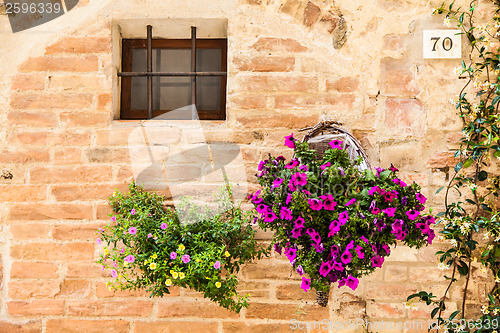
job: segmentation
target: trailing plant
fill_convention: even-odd
[[[445,211],[438,214],[440,218],[438,222],[442,225],[441,238],[448,242],[449,247],[437,252],[439,268],[450,272],[444,277],[449,283],[443,295],[437,296],[425,291],[407,297],[410,304],[413,297],[433,306],[431,317],[436,319],[440,329],[445,332],[496,332],[499,327],[498,318],[500,311],[500,224],[498,208],[499,184],[499,177],[495,169],[498,165],[491,158],[500,159],[499,133],[500,63],[499,37],[500,33],[500,0],[490,1],[494,8],[490,21],[480,26],[475,23],[478,1],[474,0],[466,8],[457,6],[455,2],[445,3],[434,10],[434,14],[443,15],[445,25],[457,24],[468,42],[468,56],[455,71],[465,81],[456,101],[452,101],[463,123],[460,145],[454,155],[457,160],[448,184],[437,191],[445,190]],[[492,284],[486,299],[480,301],[484,304],[481,317],[468,319],[466,300],[468,296],[473,268],[478,265],[483,273],[489,273],[492,278]],[[461,303],[457,311],[445,316],[444,312],[447,308],[447,300],[452,286],[458,282],[460,277],[464,284]],[[459,196],[455,202],[450,199],[452,194]]]
[[[104,242],[105,246],[99,261],[105,269],[110,269],[113,280],[108,282],[110,289],[145,289],[153,297],[159,297],[169,293],[172,286],[190,288],[203,293],[205,297],[225,308],[237,312],[248,305],[247,299],[249,295],[241,296],[237,293],[238,279],[236,275],[242,264],[266,254],[266,250],[257,245],[249,220],[249,215],[233,204],[228,191],[221,191],[218,214],[210,214],[210,209],[192,204],[189,198],[184,199],[178,208],[188,213],[196,223],[181,223],[174,209],[163,207],[163,197],[145,191],[132,182],[129,194],[115,193],[109,200],[114,212],[108,226],[100,229],[98,243]]]
[[[286,137],[285,144],[294,150],[295,157],[288,161],[282,156],[272,157],[260,162],[258,180],[261,187],[250,199],[256,208],[256,218],[261,228],[274,231],[272,243],[277,251],[286,255],[292,265],[302,277],[302,287],[306,292],[312,287],[319,291],[328,292],[332,283],[356,289],[360,278],[373,272],[391,252],[390,247],[399,241],[408,246],[418,248],[431,243],[435,233],[430,227],[434,222],[434,217],[423,213],[426,199],[420,192],[420,186],[414,183],[409,185],[397,177],[397,169],[392,166],[387,170],[376,168],[376,174],[370,170],[359,171],[361,158],[351,162],[343,141],[333,140],[321,160],[315,150],[311,150],[306,142],[301,143],[292,136]]]

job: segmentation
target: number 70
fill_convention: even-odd
[[[442,48],[446,51],[450,51],[453,46],[453,42],[451,38],[449,37],[447,37],[443,39],[442,44]],[[442,37],[430,37],[431,41],[434,41],[434,45],[433,46],[432,51],[436,51],[436,47],[438,42],[441,38]]]

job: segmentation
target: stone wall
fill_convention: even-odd
[[[287,259],[276,255],[246,266],[241,273],[243,292],[252,294],[250,307],[237,315],[218,308],[190,290],[174,289],[170,296],[152,300],[143,292],[109,292],[105,285],[111,275],[93,263],[99,254],[95,230],[109,221],[107,198],[115,189],[124,190],[133,178],[127,140],[135,122],[114,120],[118,103],[115,91],[117,67],[112,52],[120,42],[112,32],[116,20],[176,18],[219,18],[228,20],[228,65],[227,122],[203,122],[208,141],[233,141],[241,146],[249,180],[253,180],[258,161],[268,153],[284,153],[283,136],[314,124],[324,117],[342,122],[365,145],[373,165],[398,166],[405,181],[420,183],[433,208],[443,208],[443,194],[433,195],[449,178],[449,167],[455,164],[451,153],[459,138],[460,121],[449,101],[462,84],[452,73],[459,60],[422,60],[422,29],[444,28],[440,18],[431,17],[431,6],[427,1],[359,0],[317,1],[297,0],[198,0],[194,1],[88,0],[59,19],[25,33],[9,34],[7,16],[0,14],[2,49],[0,92],[0,163],[3,174],[0,180],[1,221],[0,228],[0,332],[288,332],[290,321],[369,319],[395,322],[429,317],[429,309],[421,307],[411,312],[402,305],[408,295],[423,288],[438,294],[445,290],[444,272],[437,270],[435,254],[442,244],[419,250],[398,246],[380,270],[363,280],[355,293],[345,288],[332,290],[328,308],[317,307],[313,292],[303,293],[297,274],[291,275]],[[485,296],[488,278],[475,267],[469,303],[471,317],[478,317],[479,300]],[[451,293],[450,311],[454,311],[461,296],[460,283]],[[189,140],[189,129],[184,129],[173,140]],[[394,329],[390,332],[415,332],[420,330]],[[265,242],[269,235],[259,234]]]

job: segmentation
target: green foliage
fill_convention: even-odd
[[[225,308],[237,312],[248,305],[248,295],[242,296],[237,294],[238,279],[236,275],[240,269],[241,265],[268,253],[257,245],[248,215],[230,201],[229,196],[222,190],[219,199],[220,213],[211,216],[207,207],[200,207],[191,203],[187,197],[179,208],[190,213],[196,223],[181,224],[176,212],[172,209],[163,207],[163,197],[146,191],[132,183],[128,194],[115,193],[109,200],[114,212],[108,226],[99,230],[100,238],[98,242],[104,242],[106,246],[99,260],[104,269],[111,269],[113,280],[108,283],[110,289],[144,289],[150,293],[151,297],[159,297],[170,293],[170,286],[187,287],[203,293],[205,297]]]

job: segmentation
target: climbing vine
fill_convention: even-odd
[[[477,13],[478,1],[474,0],[467,6],[458,6],[455,1],[444,3],[433,11],[433,15],[441,15],[446,26],[458,25],[467,42],[467,55],[455,72],[465,83],[453,103],[463,123],[459,148],[454,153],[457,163],[451,171],[449,183],[438,190],[445,193],[445,210],[439,213],[440,239],[446,241],[448,247],[436,253],[439,263],[438,269],[446,270],[445,278],[448,283],[444,294],[437,295],[424,291],[409,296],[407,305],[411,306],[414,300],[419,299],[432,307],[431,316],[436,322],[435,330],[443,332],[500,332],[500,215],[497,207],[499,203],[500,179],[496,172],[498,168],[500,156],[499,130],[500,85],[499,81],[500,67],[500,0],[489,1],[494,6],[489,21],[480,26]],[[491,278],[486,299],[480,300],[482,315],[478,318],[472,318],[466,302],[471,286],[471,275],[478,269]],[[450,288],[454,285],[461,287],[461,300],[456,310],[451,312],[449,304]]]

